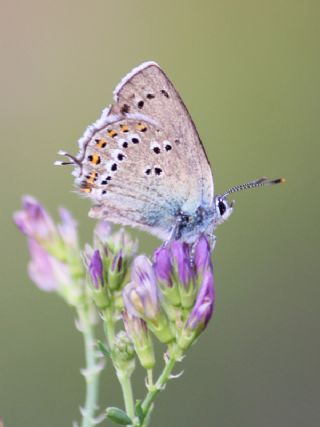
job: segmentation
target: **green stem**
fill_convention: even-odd
[[[168,381],[171,373],[179,357],[175,356],[175,357],[171,356],[169,360],[167,361],[165,366],[162,372],[154,386],[149,392],[142,403],[142,408],[144,415],[144,420],[148,419],[149,412],[152,408],[152,405],[156,397],[160,392]],[[142,427],[147,426],[143,422]]]
[[[81,427],[90,427],[94,426],[94,418],[97,407],[98,395],[99,377],[101,370],[98,365],[98,358],[94,348],[95,340],[94,329],[90,320],[90,307],[78,307],[77,311],[81,324],[81,332],[83,335],[84,340],[86,364],[84,377],[86,382],[86,394],[83,412]]]
[[[131,381],[131,377],[127,372],[119,370],[117,370],[117,376],[119,380],[121,386],[126,412],[131,419],[133,420],[135,416],[135,408],[133,394]]]
[[[104,329],[108,344],[110,352],[112,352],[114,346],[115,336],[115,325],[114,325],[112,309],[110,308],[106,308],[103,313],[104,319]]]
[[[133,394],[131,380],[131,373],[118,368],[117,365],[116,360],[114,360],[114,353],[113,353],[115,338],[115,326],[113,316],[112,308],[106,308],[103,313],[104,319],[104,329],[108,344],[111,356],[111,359],[115,368],[121,387],[126,411],[129,417],[132,419],[135,417],[135,410]]]
[[[148,387],[150,388],[154,387],[153,380],[153,371],[152,369],[148,369],[147,372],[147,377]]]

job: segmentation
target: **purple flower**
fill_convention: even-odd
[[[168,318],[161,308],[156,280],[152,265],[147,257],[143,255],[139,255],[134,261],[132,271],[132,281],[123,289],[123,299],[124,305],[130,316],[142,317],[146,322],[150,331],[151,331],[156,335],[160,342],[168,343],[175,338],[168,322]]]
[[[173,322],[177,315],[176,311],[176,307],[180,306],[181,302],[181,297],[179,289],[180,288],[176,278],[173,273],[172,259],[172,255],[170,246],[163,247],[162,245],[154,254],[154,263],[153,265],[155,274],[160,287],[162,297],[161,302],[164,309],[169,318],[170,318]],[[184,289],[183,291],[185,291],[184,285],[182,285]]]
[[[55,242],[57,238],[57,231],[52,219],[43,207],[37,200],[30,196],[24,196],[22,200],[22,210],[15,213],[14,216],[14,221],[22,233],[40,242],[45,244],[49,243],[50,244]]]
[[[71,283],[71,277],[67,266],[50,255],[47,252],[38,242],[33,239],[28,239],[29,249],[31,257],[31,261],[29,262],[28,269],[29,275],[32,280],[41,290],[50,292],[59,290],[60,285],[67,285]]]
[[[210,265],[204,273],[203,280],[198,294],[196,300],[195,304],[187,321],[186,327],[193,330],[196,330],[198,334],[205,329],[212,315],[214,307],[215,299],[214,282],[213,271]]]
[[[76,249],[78,248],[78,246],[77,223],[71,214],[68,210],[64,208],[60,208],[59,210],[61,222],[58,226],[58,230],[61,237],[64,243],[69,247]]]
[[[169,247],[161,247],[154,253],[154,269],[157,279],[160,283],[165,285],[171,288],[172,286],[172,280],[171,276],[172,274],[171,253]]]
[[[177,272],[179,281],[183,284],[185,288],[189,288],[190,285],[193,279],[193,272],[190,260],[190,251],[189,246],[187,243],[179,241],[173,241],[171,245],[171,251],[176,272]]]
[[[132,281],[123,289],[123,298],[125,306],[129,313],[132,315],[149,319],[155,319],[159,311],[159,303],[155,275],[151,264],[148,258],[144,255],[140,255],[134,261],[132,269]]]
[[[197,274],[200,274],[204,272],[208,266],[210,262],[211,250],[208,241],[204,235],[201,235],[197,242],[195,246],[194,257],[194,261],[195,267]]]
[[[121,272],[123,265],[123,261],[122,250],[120,250],[118,254],[115,256],[114,257],[111,264],[111,269],[109,270],[113,273],[117,273]]]
[[[111,264],[108,270],[108,283],[110,287],[110,289],[114,290],[118,290],[123,284],[124,278],[127,271],[126,264],[127,264],[125,259],[123,258],[122,254],[122,250],[120,250],[118,254],[115,255],[111,261]]]
[[[104,272],[103,265],[99,250],[95,250],[91,258],[88,269],[92,282],[96,289],[98,289],[104,285]]]

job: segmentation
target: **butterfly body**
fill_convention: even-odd
[[[101,118],[88,128],[79,142],[80,153],[75,157],[63,152],[59,153],[69,157],[69,162],[56,162],[56,164],[74,164],[75,185],[80,194],[93,200],[94,204],[89,213],[90,217],[107,219],[112,222],[139,228],[166,240],[174,238],[193,243],[202,232],[212,236],[215,227],[230,215],[232,208],[225,199],[214,195],[214,187],[210,165],[195,126],[182,100],[167,76],[156,63],[148,62],[136,68],[121,81],[114,93],[114,103],[103,111]]]

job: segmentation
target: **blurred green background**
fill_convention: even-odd
[[[81,223],[82,243],[89,239],[95,222],[87,217],[89,203],[71,192],[73,182],[68,170],[52,167],[59,148],[77,153],[77,141],[88,124],[98,118],[102,109],[112,101],[112,91],[120,79],[133,67],[146,60],[155,60],[165,69],[186,102],[201,135],[214,170],[216,190],[223,191],[229,186],[263,175],[288,178],[286,185],[243,193],[235,196],[237,203],[233,217],[217,231],[218,242],[214,256],[217,293],[216,313],[208,329],[183,361],[184,377],[171,383],[157,402],[152,426],[301,427],[320,426],[319,383],[319,185],[320,5],[319,1],[168,1],[94,1],[2,0],[0,16],[1,74],[1,246],[0,329],[0,413],[8,427],[69,426],[79,417],[78,408],[83,401],[84,385],[78,369],[84,365],[81,337],[74,329],[74,314],[55,296],[42,293],[28,280],[26,269],[28,257],[25,242],[12,223],[11,215],[19,206],[22,193],[36,195],[53,213],[60,204],[70,208]],[[120,393],[110,366],[103,378],[101,406],[120,404]],[[159,242],[140,233],[142,250],[150,254]],[[136,375],[135,380],[140,396],[143,390],[142,376]]]

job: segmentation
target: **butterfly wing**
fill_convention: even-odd
[[[180,97],[163,71],[154,63],[144,63],[126,76],[115,90],[115,103],[103,112],[102,116],[96,123],[89,127],[80,141],[80,154],[74,159],[78,165],[75,171],[76,183],[80,188],[81,193],[93,199],[96,204],[90,211],[90,215],[97,218],[105,218],[113,222],[141,228],[164,239],[168,237],[180,211],[193,215],[198,206],[209,207],[213,200],[213,182],[209,163],[192,120]]]
[[[213,199],[213,181],[210,165],[198,133],[191,117],[187,109],[175,88],[161,68],[155,62],[147,62],[136,68],[123,79],[115,90],[114,97],[116,102],[111,111],[115,113],[123,112],[144,114],[157,120],[159,127],[169,139],[175,143],[181,164],[175,165],[184,173],[183,178],[189,182],[183,182],[189,186],[189,199],[190,205],[201,203],[210,206]]]

